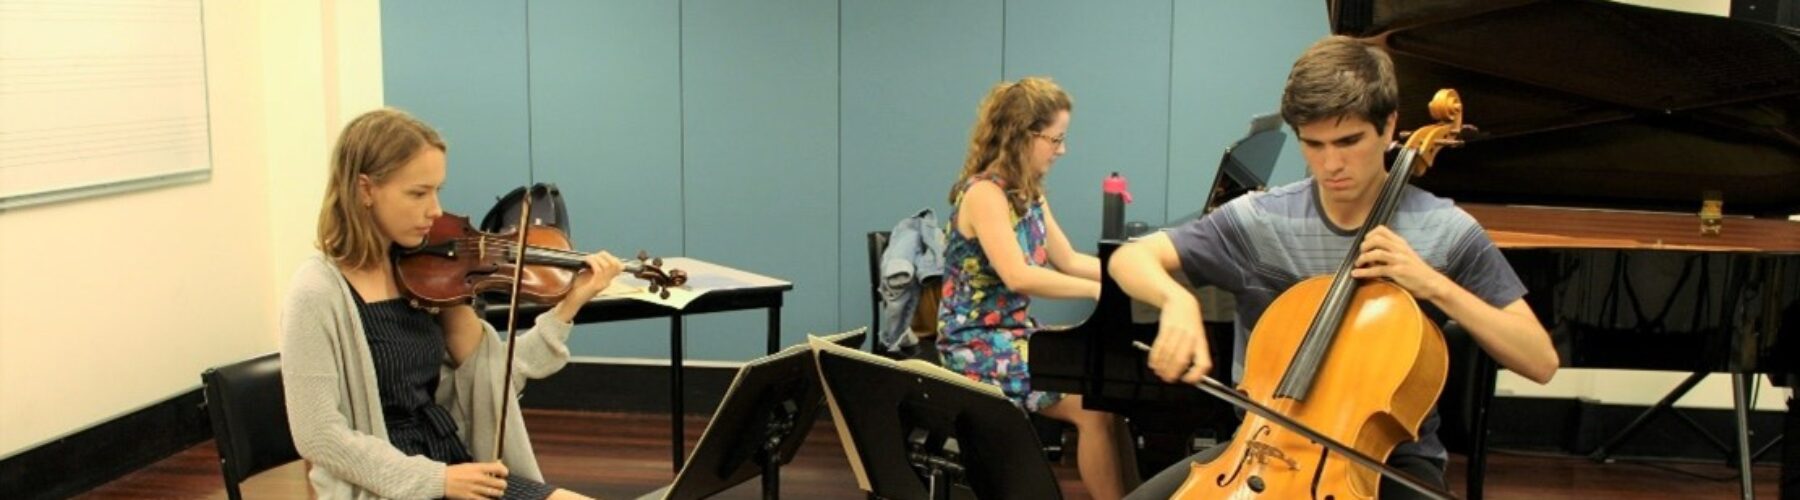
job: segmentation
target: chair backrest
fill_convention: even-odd
[[[880,343],[879,335],[881,331],[880,318],[881,314],[880,273],[880,263],[882,254],[886,251],[890,235],[890,231],[875,231],[867,233],[868,268],[869,290],[871,305],[870,335],[868,340],[870,352],[877,352]]]
[[[220,463],[228,495],[233,500],[241,499],[239,483],[259,472],[300,459],[291,436],[285,404],[279,352],[206,370],[202,375],[206,403],[220,458]]]

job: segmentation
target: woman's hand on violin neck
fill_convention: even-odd
[[[1352,277],[1359,278],[1386,278],[1409,292],[1419,301],[1431,301],[1438,297],[1446,284],[1451,284],[1448,278],[1425,262],[1403,238],[1385,226],[1378,226],[1369,232],[1364,238]]]
[[[623,265],[621,261],[606,251],[602,251],[587,255],[585,259],[588,269],[577,276],[569,293],[558,306],[556,311],[558,318],[566,322],[572,322],[576,313],[582,306],[609,286],[622,271]]]
[[[1159,331],[1151,347],[1148,362],[1151,369],[1166,382],[1182,381],[1191,384],[1199,383],[1211,369],[1211,357],[1207,338],[1204,333],[1197,299],[1190,295],[1172,296],[1164,303],[1159,321]]]
[[[467,463],[446,466],[445,475],[445,497],[452,500],[475,499],[493,499],[502,497],[506,487],[505,478],[508,472],[505,466],[497,462]]]

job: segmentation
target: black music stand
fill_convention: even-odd
[[[917,359],[899,362],[814,339],[813,345],[831,409],[860,487],[876,498],[908,500],[944,500],[971,496],[983,499],[1056,499],[1062,496],[1027,415],[995,389]]]
[[[671,485],[640,497],[646,499],[685,500],[706,498],[736,486],[756,476],[762,476],[762,498],[779,498],[779,467],[791,461],[817,417],[823,395],[810,346],[796,345],[775,354],[750,361],[741,368],[695,448]],[[865,340],[866,327],[813,340],[856,348]]]

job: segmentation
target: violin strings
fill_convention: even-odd
[[[587,254],[527,246],[527,256],[535,256],[561,259],[565,259],[571,262],[585,262]],[[483,246],[467,242],[460,242],[453,247],[458,251],[477,251],[483,249],[497,253],[504,252],[508,255],[512,255],[518,248],[514,245],[504,245],[492,244]],[[622,263],[629,265],[641,263],[636,259],[621,259]]]
[[[497,252],[503,252],[507,255],[513,255],[518,247],[516,243],[495,238],[463,238],[454,241],[453,247],[456,251],[463,252],[486,250]],[[560,259],[566,259],[569,264],[581,263],[585,265],[586,254],[570,251],[536,246],[526,245],[527,256],[537,256]],[[642,267],[646,264],[638,259],[621,259],[621,263],[628,269],[635,267]],[[481,241],[487,241],[484,246]]]

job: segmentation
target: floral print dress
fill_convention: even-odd
[[[957,229],[961,194],[946,224],[945,266],[941,301],[939,305],[938,345],[944,366],[975,381],[995,385],[1016,405],[1028,411],[1038,412],[1060,400],[1064,394],[1032,391],[1027,363],[1029,339],[1039,326],[1029,315],[1030,298],[1005,286],[976,239],[964,237]],[[1047,267],[1046,230],[1042,199],[1030,203],[1024,215],[1012,214],[1016,237],[1029,266]],[[970,177],[960,188],[964,195],[975,182],[983,180],[994,182],[1004,191],[1007,187],[1002,179],[983,174]]]

